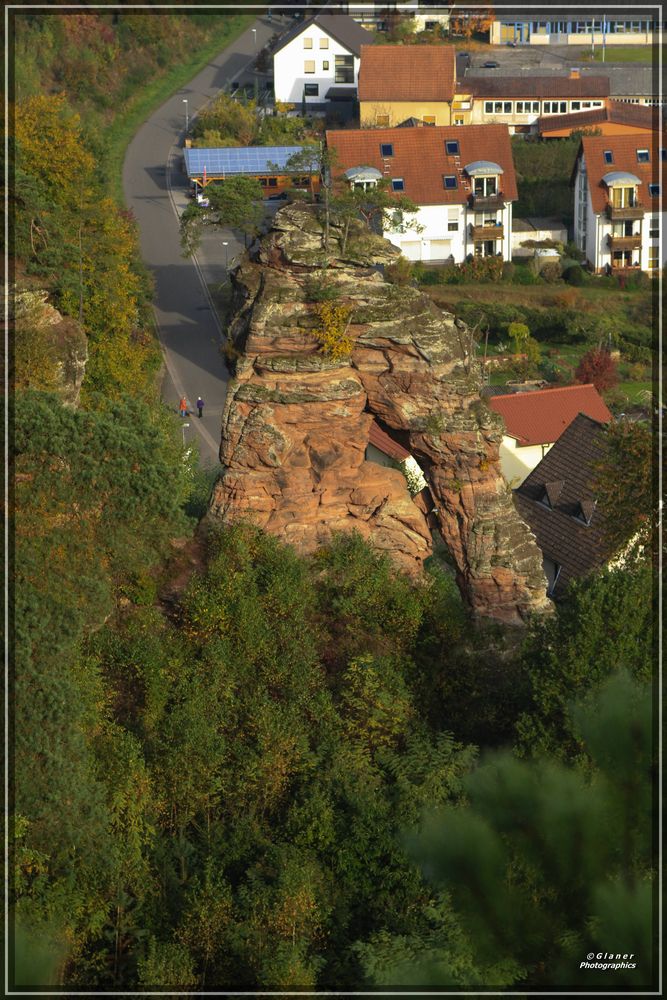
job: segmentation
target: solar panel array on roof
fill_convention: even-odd
[[[291,156],[302,151],[302,146],[267,146],[265,147],[237,147],[204,149],[200,148],[188,148],[184,150],[187,173],[189,177],[202,177],[205,168],[208,176],[219,176],[271,173],[270,164],[276,164],[280,169],[284,167]]]

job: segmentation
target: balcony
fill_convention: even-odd
[[[473,225],[471,227],[473,241],[486,241],[499,239],[503,239],[504,235],[504,227],[501,225],[481,225],[477,226]]]
[[[626,236],[614,236],[610,234],[608,237],[608,244],[611,251],[623,251],[641,249],[641,235],[637,234]]]
[[[642,219],[644,215],[644,208],[641,203],[637,203],[633,206],[619,207],[608,203],[606,210],[608,218],[613,221],[632,221]]]
[[[505,199],[502,193],[486,196],[471,194],[469,200],[470,206],[479,211],[490,210],[488,211],[502,210],[505,206]]]

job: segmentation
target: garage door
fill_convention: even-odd
[[[430,240],[428,247],[428,259],[431,261],[442,261],[448,259],[451,253],[451,240]]]
[[[421,241],[406,241],[401,244],[401,252],[408,260],[415,261],[421,260]]]

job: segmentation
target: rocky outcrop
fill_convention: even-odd
[[[11,301],[15,351],[15,379],[17,388],[32,388],[53,391],[59,395],[65,406],[77,407],[88,358],[88,342],[80,323],[70,317],[65,317],[47,301],[48,293],[44,290],[25,290],[14,290]]]
[[[343,252],[340,232],[333,227],[326,255],[321,224],[310,207],[293,205],[277,213],[273,228],[235,273],[236,313],[229,333],[239,354],[223,417],[221,460],[223,468],[213,494],[210,516],[227,521],[245,517],[307,553],[326,541],[334,531],[356,529],[408,571],[417,572],[431,551],[431,525],[438,527],[454,559],[461,588],[476,613],[514,624],[549,606],[540,555],[531,532],[518,515],[497,461],[503,421],[491,412],[479,395],[480,373],[468,351],[469,331],[415,288],[387,284],[377,267],[394,261],[399,253],[390,243],[354,226]],[[410,496],[402,472],[364,460],[372,418],[413,453],[426,475],[432,500],[430,511]],[[314,333],[321,324],[317,299],[335,294],[335,301],[352,309],[346,334],[352,340],[349,356],[336,360],[323,354]]]

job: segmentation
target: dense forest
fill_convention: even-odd
[[[648,986],[653,976],[651,803],[655,770],[650,706],[653,655],[652,568],[646,556],[578,583],[553,615],[519,633],[471,621],[450,575],[436,564],[418,582],[404,577],[355,536],[339,537],[308,559],[246,524],[218,531],[197,527],[207,500],[192,458],[183,452],[177,420],[158,400],[159,354],[151,327],[151,280],[139,260],[134,221],[111,195],[104,129],[115,127],[114,109],[187,42],[216,30],[215,15],[58,13],[17,18],[17,81],[13,136],[13,260],[15,279],[13,382],[13,712],[11,897],[16,983],[120,991],[136,988],[350,989],[394,984],[532,988],[589,985],[593,974],[579,967],[590,951],[634,952],[637,967],[603,973],[616,989]]]

